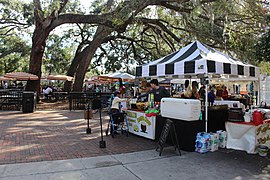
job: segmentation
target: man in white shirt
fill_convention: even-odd
[[[46,86],[48,87],[44,90],[44,93],[45,99],[48,99],[48,95],[53,92],[52,88],[50,86]]]
[[[119,93],[118,91],[114,93],[114,97],[115,96],[112,102],[111,109],[110,108],[112,114],[113,113],[119,113],[120,111],[119,103],[121,102],[125,102],[128,100],[124,98],[120,98],[120,94],[121,96],[120,91]]]

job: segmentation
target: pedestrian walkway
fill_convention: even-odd
[[[209,152],[205,154],[201,154],[194,152],[186,152],[182,151],[182,156],[179,156],[175,150],[171,147],[164,148],[162,155],[155,151],[156,146],[156,142],[130,134],[130,136],[118,135],[114,138],[108,136],[103,138],[107,143],[107,148],[99,148],[100,135],[99,116],[95,114],[93,120],[89,123],[92,130],[92,134],[86,134],[86,126],[87,122],[83,118],[83,111],[37,111],[33,113],[22,113],[18,111],[1,111],[0,116],[0,180],[65,179],[71,180],[98,179],[136,179],[149,180],[156,179],[160,180],[169,179],[193,179],[205,179],[209,180],[214,179],[234,179],[238,180],[249,179],[270,179],[270,162],[269,155],[263,158],[257,155],[249,154],[243,151],[221,149],[215,152]],[[103,114],[104,130],[108,121],[108,116]]]
[[[36,111],[33,113],[23,113],[19,111],[1,111],[0,116],[0,164],[20,163],[44,161],[59,160],[88,157],[133,152],[151,149],[155,149],[156,142],[130,134],[129,137],[122,135],[116,135],[114,139],[110,136],[104,137],[107,147],[103,149],[99,148],[99,141],[101,140],[100,127],[100,121],[98,113],[94,114],[94,118],[90,122],[90,126],[92,130],[92,134],[86,134],[87,121],[83,119],[84,116],[83,111],[77,111],[59,110],[57,111]],[[102,119],[103,123],[103,131],[107,128],[109,118],[104,112]]]
[[[59,179],[72,180],[117,180],[121,179],[134,180],[180,180],[195,180],[199,179],[212,180],[235,179],[235,180],[258,179],[269,179],[270,165],[265,167],[263,170],[260,170],[260,163],[254,161],[258,156],[247,155],[246,153],[238,153],[234,151],[230,152],[226,151],[219,151],[217,152],[204,154],[183,152],[181,156],[177,155],[171,147],[164,149],[164,155],[160,156],[158,155],[159,153],[154,150],[150,150],[130,153],[101,156],[86,158],[81,158],[65,160],[37,162],[33,163],[13,164],[0,165],[0,176],[1,180],[34,180],[38,179],[47,180],[51,179],[55,180]]]

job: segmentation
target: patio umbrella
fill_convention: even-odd
[[[49,80],[60,80],[69,81],[73,81],[73,77],[65,75],[50,75],[46,78]]]
[[[8,81],[13,80],[15,79],[4,77],[5,76],[0,76],[0,81]]]
[[[37,80],[39,79],[37,75],[32,74],[23,72],[11,72],[13,73],[8,73],[3,76],[7,78],[12,78],[14,80],[24,81],[33,80]]]

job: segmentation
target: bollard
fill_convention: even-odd
[[[84,119],[88,120],[87,121],[87,125],[86,132],[87,134],[91,134],[90,122],[89,122],[92,117],[93,117],[92,110],[90,110],[90,103],[88,103],[87,110],[84,111]]]

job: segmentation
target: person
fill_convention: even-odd
[[[54,91],[53,90],[50,86],[46,86],[48,87],[45,89],[43,93],[44,93],[45,99],[48,99],[49,95],[50,94]]]
[[[4,89],[7,89],[8,87],[8,82],[5,82],[4,85]]]
[[[156,102],[160,102],[163,97],[170,97],[170,95],[169,91],[166,90],[165,87],[159,86],[159,83],[157,79],[153,79],[150,81],[150,85],[152,89],[152,90],[148,92],[151,94],[153,93],[154,95],[154,101]]]
[[[191,99],[199,99],[200,97],[196,86],[193,86],[191,92],[190,100]]]
[[[223,87],[222,98],[224,100],[228,100],[228,94],[227,87],[225,86]]]
[[[125,87],[123,83],[122,78],[117,79],[119,80],[119,90],[121,94],[121,96],[122,98],[125,93]]]
[[[210,105],[213,105],[214,102],[216,97],[214,92],[215,90],[215,89],[213,86],[210,90],[210,92],[208,92],[208,101]]]
[[[115,91],[117,92],[114,92],[114,98],[112,102],[111,109],[110,107],[110,112],[114,114],[115,113],[120,113],[120,102],[125,102],[128,100],[124,98],[120,98],[121,94],[119,91]]]
[[[148,101],[149,92],[152,90],[151,87],[150,83],[147,83],[145,87],[146,93],[142,94],[137,97],[137,99],[141,99],[143,102]]]
[[[189,85],[181,96],[181,98],[184,98],[189,99],[191,97],[192,93],[192,89],[190,85]]]
[[[205,85],[202,85],[199,90],[199,94],[200,98],[203,98],[201,99],[205,100],[205,93],[206,93],[205,89]]]

